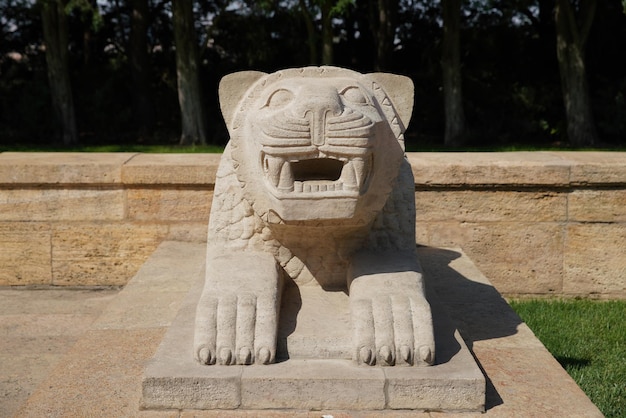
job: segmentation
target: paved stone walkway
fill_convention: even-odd
[[[27,290],[12,288],[0,288],[0,417],[9,417],[14,414],[82,336],[119,291],[115,290]]]
[[[122,291],[56,290],[22,290],[0,289],[0,417],[194,417],[353,417],[405,417],[409,416],[439,418],[460,417],[599,417],[603,416],[473,264],[460,250],[420,248],[420,256],[431,287],[435,290],[472,351],[487,378],[486,413],[453,414],[417,413],[413,411],[365,412],[335,411],[177,411],[140,411],[142,374],[147,363],[154,354],[181,303],[204,264],[204,244],[164,242]]]

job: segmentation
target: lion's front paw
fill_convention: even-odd
[[[214,364],[227,365],[269,364],[275,362],[276,350],[276,341],[281,289],[281,277],[274,260],[264,255],[246,254],[245,260],[241,257],[229,257],[217,259],[207,266],[207,277],[205,287],[196,310],[194,345],[194,353],[196,360],[203,364],[210,365]],[[220,274],[226,265],[237,273],[228,275]]]
[[[277,321],[277,313],[272,300],[252,294],[244,293],[239,295],[229,294],[214,297],[210,296],[203,299],[197,310],[195,348],[196,359],[203,364],[215,364],[228,365],[239,364],[246,365],[255,363],[266,364],[274,362],[276,349],[276,334],[275,325]]]
[[[353,357],[359,364],[390,366],[395,365],[430,365],[434,363],[435,349],[431,309],[429,304],[425,298],[422,283],[422,276],[418,266],[402,269],[403,263],[399,263],[395,268],[385,268],[384,261],[378,264],[372,259],[355,258],[357,265],[353,266],[353,275],[350,287],[350,300],[354,342]]]
[[[360,364],[377,365],[431,365],[434,360],[434,339],[432,333],[432,322],[430,308],[425,299],[419,295],[391,295],[382,293],[370,298],[356,298],[351,302],[352,320],[354,331],[354,359]]]

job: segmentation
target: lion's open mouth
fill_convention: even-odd
[[[294,197],[337,196],[347,197],[361,194],[366,192],[373,163],[371,152],[359,157],[341,158],[310,158],[295,160],[287,159],[283,156],[272,155],[262,152],[262,168],[268,183],[272,186],[277,197],[284,198]]]

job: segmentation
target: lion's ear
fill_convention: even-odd
[[[391,101],[405,129],[408,125],[412,114],[414,101],[414,86],[412,80],[405,76],[386,73],[371,73],[366,75],[366,77],[381,86]]]
[[[246,92],[257,80],[266,75],[266,73],[255,71],[241,71],[224,76],[221,80],[219,86],[219,98],[221,111],[227,126],[230,130],[233,115],[237,108],[238,103],[240,102]]]

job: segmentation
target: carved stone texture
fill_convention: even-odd
[[[219,89],[221,108],[231,137],[218,170],[209,226],[206,279],[196,313],[194,355],[203,364],[268,364],[276,361],[278,327],[283,323],[297,324],[297,318],[279,318],[284,287],[316,286],[326,292],[342,292],[349,294],[350,324],[347,330],[351,358],[359,364],[390,366],[397,365],[431,365],[435,351],[430,307],[424,295],[423,276],[415,251],[415,220],[414,183],[411,169],[404,156],[403,135],[413,107],[413,83],[406,77],[383,73],[365,74],[334,67],[311,67],[278,71],[271,74],[248,71],[224,76]],[[333,340],[320,334],[319,342],[333,345]],[[279,353],[278,358],[290,356],[287,342],[287,353]],[[329,346],[325,353],[338,352]]]

